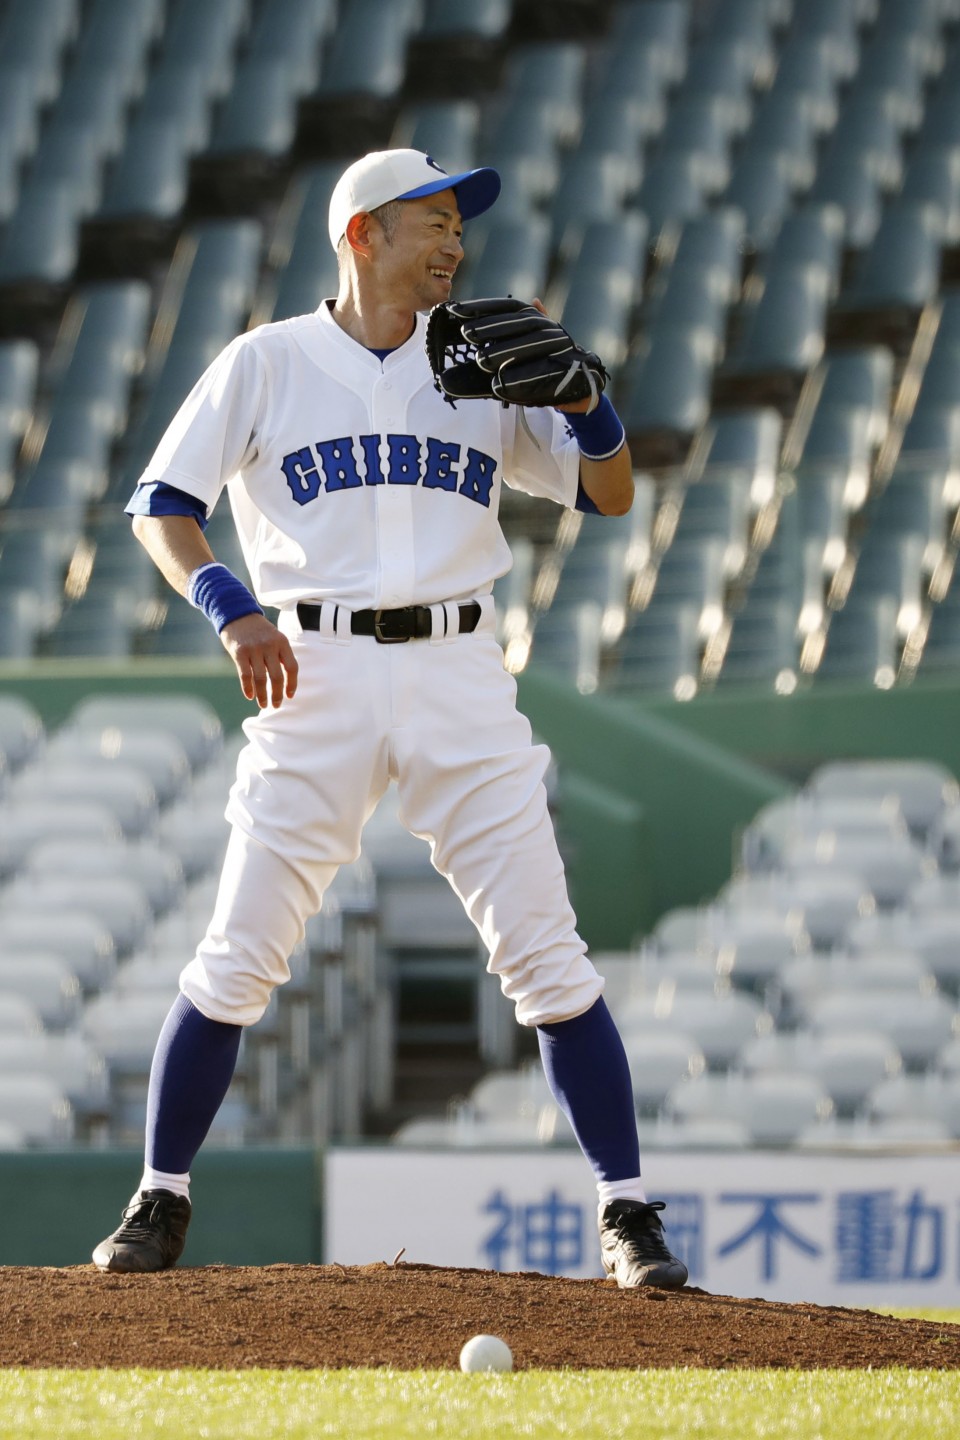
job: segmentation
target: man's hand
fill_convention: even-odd
[[[235,664],[244,696],[249,700],[255,700],[261,709],[280,706],[284,698],[292,698],[297,688],[298,664],[288,639],[262,614],[252,613],[227,624],[220,633],[220,639]]]

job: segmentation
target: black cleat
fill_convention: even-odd
[[[679,1288],[687,1282],[688,1274],[685,1265],[672,1254],[667,1247],[658,1213],[666,1208],[663,1201],[646,1203],[628,1199],[617,1199],[606,1205],[599,1218],[599,1228],[602,1262],[607,1276],[615,1279],[621,1288],[645,1286],[660,1288]]]
[[[98,1245],[93,1254],[93,1262],[100,1270],[115,1273],[142,1273],[159,1271],[173,1266],[182,1254],[191,1214],[190,1200],[159,1188],[142,1192],[124,1211],[121,1225],[114,1233]]]

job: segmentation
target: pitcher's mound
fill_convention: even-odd
[[[328,1367],[456,1368],[461,1345],[474,1333],[497,1333],[512,1347],[516,1368],[754,1367],[845,1368],[897,1366],[960,1369],[960,1326],[885,1317],[869,1312],[717,1296],[690,1288],[679,1291],[620,1291],[610,1282],[401,1264],[183,1268],[144,1277],[102,1275],[91,1267],[52,1268],[0,1267],[0,1366],[185,1368]]]

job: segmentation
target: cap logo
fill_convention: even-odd
[[[444,171],[430,155],[426,154],[424,158],[429,166],[437,171],[441,174],[445,175],[449,172]]]

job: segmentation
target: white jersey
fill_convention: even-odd
[[[430,604],[487,594],[512,561],[497,517],[502,484],[573,507],[577,498],[580,451],[559,414],[551,409],[526,411],[494,401],[462,401],[454,408],[436,391],[424,348],[425,317],[419,315],[411,338],[382,361],[340,329],[325,301],[315,313],[263,326],[235,339],[202,375],[167,430],[140,483],[163,481],[188,493],[212,510],[226,485],[245,558],[260,603],[284,609],[302,600],[334,600],[352,609]]]

